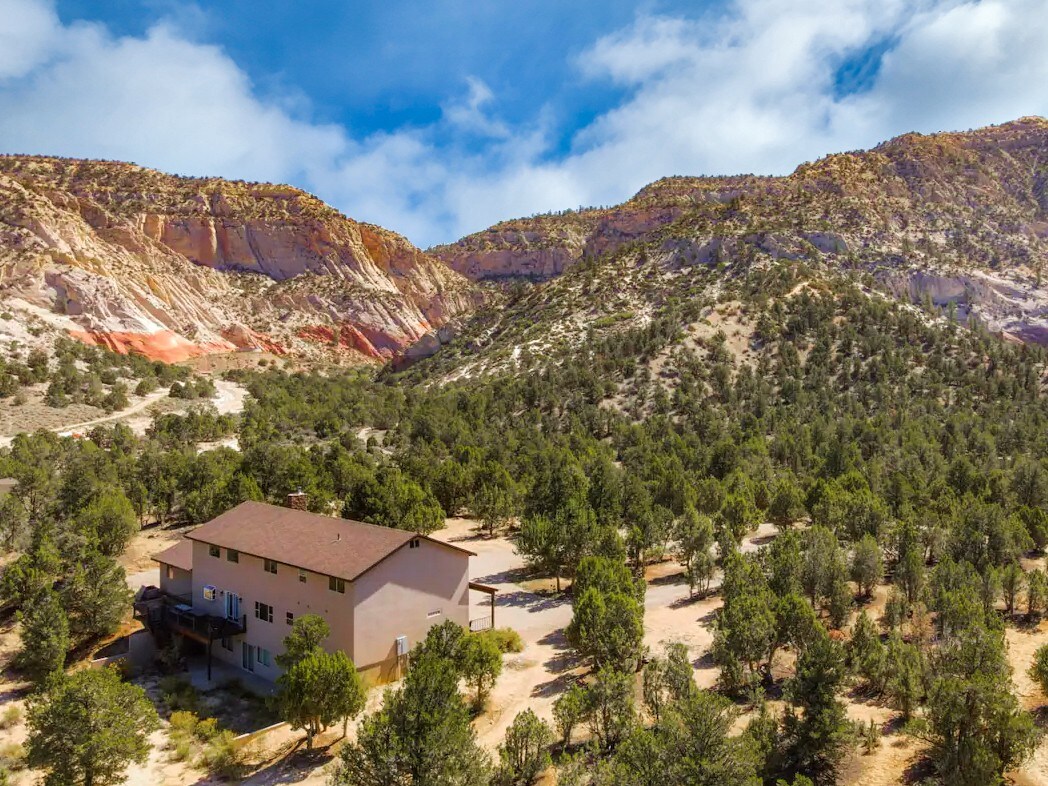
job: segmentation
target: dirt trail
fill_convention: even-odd
[[[168,396],[168,390],[158,390],[145,396],[142,400],[133,404],[127,408],[109,415],[78,423],[64,425],[51,429],[57,432],[62,436],[68,436],[75,432],[81,432],[101,424],[126,419],[146,409],[151,405]]]
[[[121,411],[73,423],[61,422],[61,410],[48,409],[48,422],[43,427],[62,436],[69,436],[75,433],[83,433],[98,425],[119,422],[125,423],[139,436],[144,435],[153,421],[148,409],[155,404],[168,404],[176,400],[170,399],[167,389],[160,389],[138,400],[133,396],[131,406]],[[215,380],[216,396],[209,400],[219,414],[236,414],[242,411],[248,393],[245,388],[233,382],[222,380]],[[34,430],[23,422],[16,425],[12,423],[9,434],[0,436],[0,448],[9,446],[13,440],[14,434],[21,430]],[[195,402],[186,402],[187,406]]]

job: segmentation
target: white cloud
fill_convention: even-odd
[[[508,127],[500,121],[487,115],[484,108],[494,100],[494,95],[489,87],[479,78],[472,76],[467,78],[468,94],[465,101],[448,103],[443,108],[443,119],[462,131],[488,137],[503,139],[511,135]]]
[[[0,0],[0,76],[0,80],[22,76],[46,58],[54,42],[54,35],[58,26],[56,17],[52,9],[45,4],[15,0]]]
[[[100,24],[62,24],[46,0],[0,0],[0,150],[131,160],[175,172],[291,182],[314,191],[353,217],[386,225],[422,244],[445,241],[503,219],[545,210],[621,201],[651,180],[670,174],[786,173],[802,161],[833,151],[865,147],[907,130],[935,131],[1004,121],[1025,114],[1048,114],[1048,15],[1041,0],[737,0],[717,14],[694,19],[641,16],[631,26],[599,40],[565,66],[588,80],[617,83],[628,96],[573,135],[568,153],[554,153],[551,141],[560,134],[543,110],[526,126],[510,126],[497,115],[498,99],[479,77],[466,82],[465,95],[445,102],[439,122],[424,128],[398,128],[356,140],[341,126],[312,123],[300,95],[260,96],[242,69],[219,48],[189,40],[183,24],[160,23],[141,37],[117,37]],[[834,78],[841,65],[884,40],[890,42],[875,80],[857,95],[841,95]]]

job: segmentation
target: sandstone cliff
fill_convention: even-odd
[[[258,348],[276,352],[357,360],[391,358],[477,303],[477,290],[465,279],[400,236],[378,227],[352,221],[307,193],[286,186],[176,177],[129,164],[22,156],[0,156],[0,301],[5,309],[26,309],[84,340],[171,361],[210,352]]]

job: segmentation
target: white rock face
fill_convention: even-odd
[[[392,358],[433,329],[477,305],[477,292],[466,280],[401,237],[380,228],[351,221],[309,195],[288,187],[178,178],[126,164],[27,157],[0,157],[0,303],[23,302],[67,318],[72,335],[122,351],[135,350],[169,362],[204,353],[260,348],[282,353],[326,353],[361,359]]]

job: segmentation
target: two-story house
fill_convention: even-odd
[[[492,593],[492,589],[469,582],[469,551],[419,534],[311,513],[300,508],[304,498],[291,495],[289,508],[247,501],[190,532],[184,541],[154,557],[160,564],[160,589],[165,596],[164,620],[171,631],[204,644],[212,657],[273,681],[281,672],[275,660],[295,619],[306,614],[320,614],[328,623],[332,633],[324,645],[329,651],[343,649],[370,683],[398,677],[408,650],[426,635],[429,627],[449,619],[467,627],[470,621],[469,589]]]

